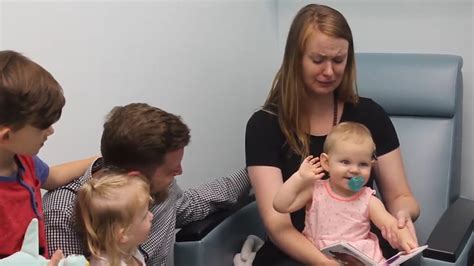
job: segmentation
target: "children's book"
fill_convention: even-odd
[[[332,258],[344,265],[359,266],[392,266],[399,265],[404,262],[414,257],[420,253],[429,246],[425,245],[421,246],[409,252],[400,252],[380,264],[369,257],[347,242],[341,241],[323,248],[321,252],[327,256]]]

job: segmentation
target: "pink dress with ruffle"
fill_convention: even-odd
[[[374,260],[381,263],[384,259],[379,244],[377,236],[370,231],[370,223],[368,206],[370,198],[375,194],[374,190],[368,187],[364,187],[354,196],[347,198],[339,196],[333,192],[327,180],[319,180],[315,182],[313,193],[313,197],[311,206],[307,206],[306,211],[305,227],[303,233],[314,245],[320,249],[339,241],[345,241],[358,249]]]

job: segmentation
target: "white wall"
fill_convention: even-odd
[[[13,49],[21,52],[39,63],[51,72],[63,86],[67,101],[62,117],[55,127],[56,133],[50,138],[39,155],[51,164],[99,153],[100,136],[105,115],[113,106],[136,102],[146,102],[182,116],[191,129],[191,143],[187,149],[183,165],[185,174],[177,179],[183,187],[188,187],[231,172],[245,165],[244,154],[244,135],[246,123],[252,112],[263,103],[274,71],[276,48],[275,3],[267,1],[146,1],[120,2],[116,1],[100,2],[89,1],[47,2],[2,2],[1,24],[1,49]]]
[[[0,2],[0,49],[14,49],[22,52],[48,69],[63,86],[67,99],[63,116],[56,126],[56,132],[39,155],[52,164],[98,153],[99,141],[104,116],[113,106],[136,101],[147,102],[182,116],[192,131],[192,141],[186,152],[184,163],[184,175],[178,179],[183,188],[202,183],[213,177],[228,173],[244,164],[244,132],[247,119],[263,102],[268,91],[274,74],[281,61],[286,35],[293,16],[307,1],[271,0],[265,1],[235,0],[206,1],[202,0],[158,1],[108,1],[102,2],[88,1],[46,2],[40,1]],[[327,4],[341,11],[349,21],[355,38],[355,49],[360,52],[398,52],[459,54],[464,58],[464,95],[463,166],[462,194],[474,200],[473,129],[473,60],[473,5],[471,0],[358,0],[316,1]]]
[[[473,31],[474,17],[472,0],[419,0],[415,1],[407,0],[361,0],[357,1],[345,0],[335,0],[329,1],[319,0],[318,4],[325,4],[337,9],[345,16],[352,29],[356,52],[430,53],[453,54],[463,56],[464,99],[463,104],[463,120],[462,181],[461,194],[468,198],[474,199],[474,166],[473,162],[474,154],[473,83],[474,72],[472,64],[473,60]],[[282,55],[286,38],[292,19],[300,8],[315,1],[298,1],[278,0],[279,41],[280,45],[278,49]]]

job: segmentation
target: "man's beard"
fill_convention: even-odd
[[[154,200],[155,203],[161,203],[165,201],[168,198],[169,194],[169,189],[166,189],[166,190],[159,192],[154,193],[152,196]]]

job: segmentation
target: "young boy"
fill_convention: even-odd
[[[0,51],[0,258],[6,257],[20,250],[26,229],[32,218],[39,218],[39,251],[41,255],[48,257],[42,209],[41,188],[48,190],[53,189],[68,183],[76,177],[80,176],[91,162],[92,158],[65,164],[50,168],[36,156],[48,137],[54,133],[52,126],[60,117],[65,101],[61,87],[51,74],[33,61],[14,51]]]

